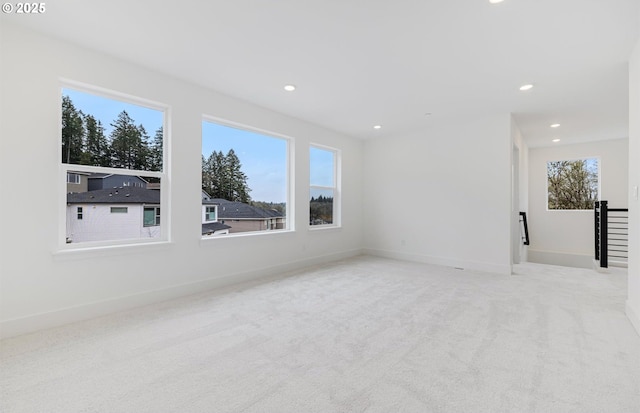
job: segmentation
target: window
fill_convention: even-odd
[[[61,136],[59,157],[67,186],[63,197],[66,213],[61,214],[67,220],[60,223],[61,248],[76,248],[84,242],[89,246],[112,245],[137,242],[168,240],[168,229],[160,215],[161,205],[166,202],[163,185],[167,181],[164,163],[165,144],[164,127],[166,110],[162,105],[101,90],[75,84],[71,87],[63,87],[61,103]]]
[[[69,172],[68,174],[67,172],[67,183],[70,184],[80,184],[81,182],[80,174],[74,173]]]
[[[145,227],[152,226],[160,226],[160,207],[158,206],[156,207],[144,207],[143,224]]]
[[[287,206],[289,195],[289,148],[292,141],[288,138],[242,126],[207,119],[202,122],[202,202],[217,204],[217,210],[211,211],[215,216],[207,214],[205,221],[214,218],[223,222],[227,225],[230,234],[284,230],[289,229],[291,220]]]
[[[217,207],[215,206],[208,206],[206,207],[205,216],[205,221],[209,222],[213,221],[217,221]]]
[[[547,203],[548,210],[593,210],[595,201],[599,199],[599,160],[596,158],[587,158],[587,159],[552,161],[547,163],[547,192],[548,196]]]
[[[338,152],[332,149],[310,146],[310,213],[309,224],[312,226],[335,226],[339,225],[338,212],[339,198],[338,183]]]

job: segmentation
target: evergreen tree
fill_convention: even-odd
[[[156,131],[153,139],[148,147],[148,160],[147,162],[148,170],[161,171],[163,167],[163,126],[156,130]]]
[[[242,166],[241,163],[234,150],[230,149],[226,156],[224,165],[226,170],[224,175],[227,180],[225,184],[226,186],[227,200],[248,203],[251,199],[249,195],[250,190],[247,184],[247,175],[241,170]]]
[[[220,198],[247,203],[251,201],[249,194],[250,190],[247,183],[247,176],[242,170],[242,165],[234,150],[232,149],[225,155],[220,151],[213,151],[208,158],[202,157],[202,188],[213,198]]]
[[[68,96],[63,96],[62,101],[62,162],[70,164],[81,164],[83,160],[83,153],[84,131],[83,125],[82,112],[76,109],[71,100]]]
[[[146,170],[146,159],[148,150],[147,145],[148,136],[142,125],[136,126],[132,118],[123,110],[115,121],[110,125],[114,128],[110,135],[111,141],[111,158],[113,167],[131,169]]]
[[[84,116],[84,120],[86,133],[86,143],[83,164],[106,167],[111,166],[110,151],[109,143],[104,133],[104,128],[100,121],[96,120],[91,114]]]

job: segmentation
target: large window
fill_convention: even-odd
[[[552,161],[547,163],[547,186],[548,192],[547,205],[549,210],[592,210],[599,195],[599,163],[597,158],[587,158],[587,159]]]
[[[61,214],[65,222],[61,224],[61,244],[70,244],[69,249],[81,244],[88,245],[110,245],[134,242],[164,240],[168,238],[167,226],[160,207],[164,202],[161,193],[166,176],[164,156],[165,138],[164,134],[165,110],[161,105],[80,86],[62,88],[61,113],[61,150],[59,154],[65,189],[64,202],[66,213]]]
[[[289,148],[291,144],[289,139],[249,128],[207,119],[202,122],[202,181],[203,225],[213,221],[225,226],[223,234],[259,232],[290,229],[291,225],[288,208],[289,190]],[[204,205],[216,205],[215,209]]]
[[[338,152],[332,149],[313,146],[310,147],[310,207],[309,205],[310,217],[309,222],[311,226],[335,226],[339,225],[339,221],[338,160]]]

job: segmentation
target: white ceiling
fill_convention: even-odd
[[[6,15],[2,17],[38,30],[254,103],[358,138],[390,137],[423,131],[438,119],[456,120],[472,114],[513,112],[530,146],[550,145],[552,137],[560,137],[563,143],[628,137],[628,86],[627,61],[638,38],[640,0],[507,0],[494,6],[486,0],[189,0],[174,1],[142,0],[58,0],[46,3],[47,11],[40,16]],[[517,90],[524,82],[536,85],[528,93]],[[299,86],[293,94],[282,90],[287,82]],[[559,129],[548,128],[554,122],[562,123]],[[372,129],[377,123],[384,126],[379,130]]]

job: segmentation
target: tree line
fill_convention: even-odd
[[[310,202],[310,224],[314,225],[333,224],[333,197],[328,197],[321,195],[317,197],[311,197]]]
[[[69,96],[63,96],[62,103],[62,163],[107,167],[122,168],[135,170],[158,171],[162,170],[163,138],[163,127],[158,128],[152,138],[141,124],[137,125],[124,109],[111,124],[113,130],[106,137],[104,125],[91,114],[86,114],[76,108]]]

